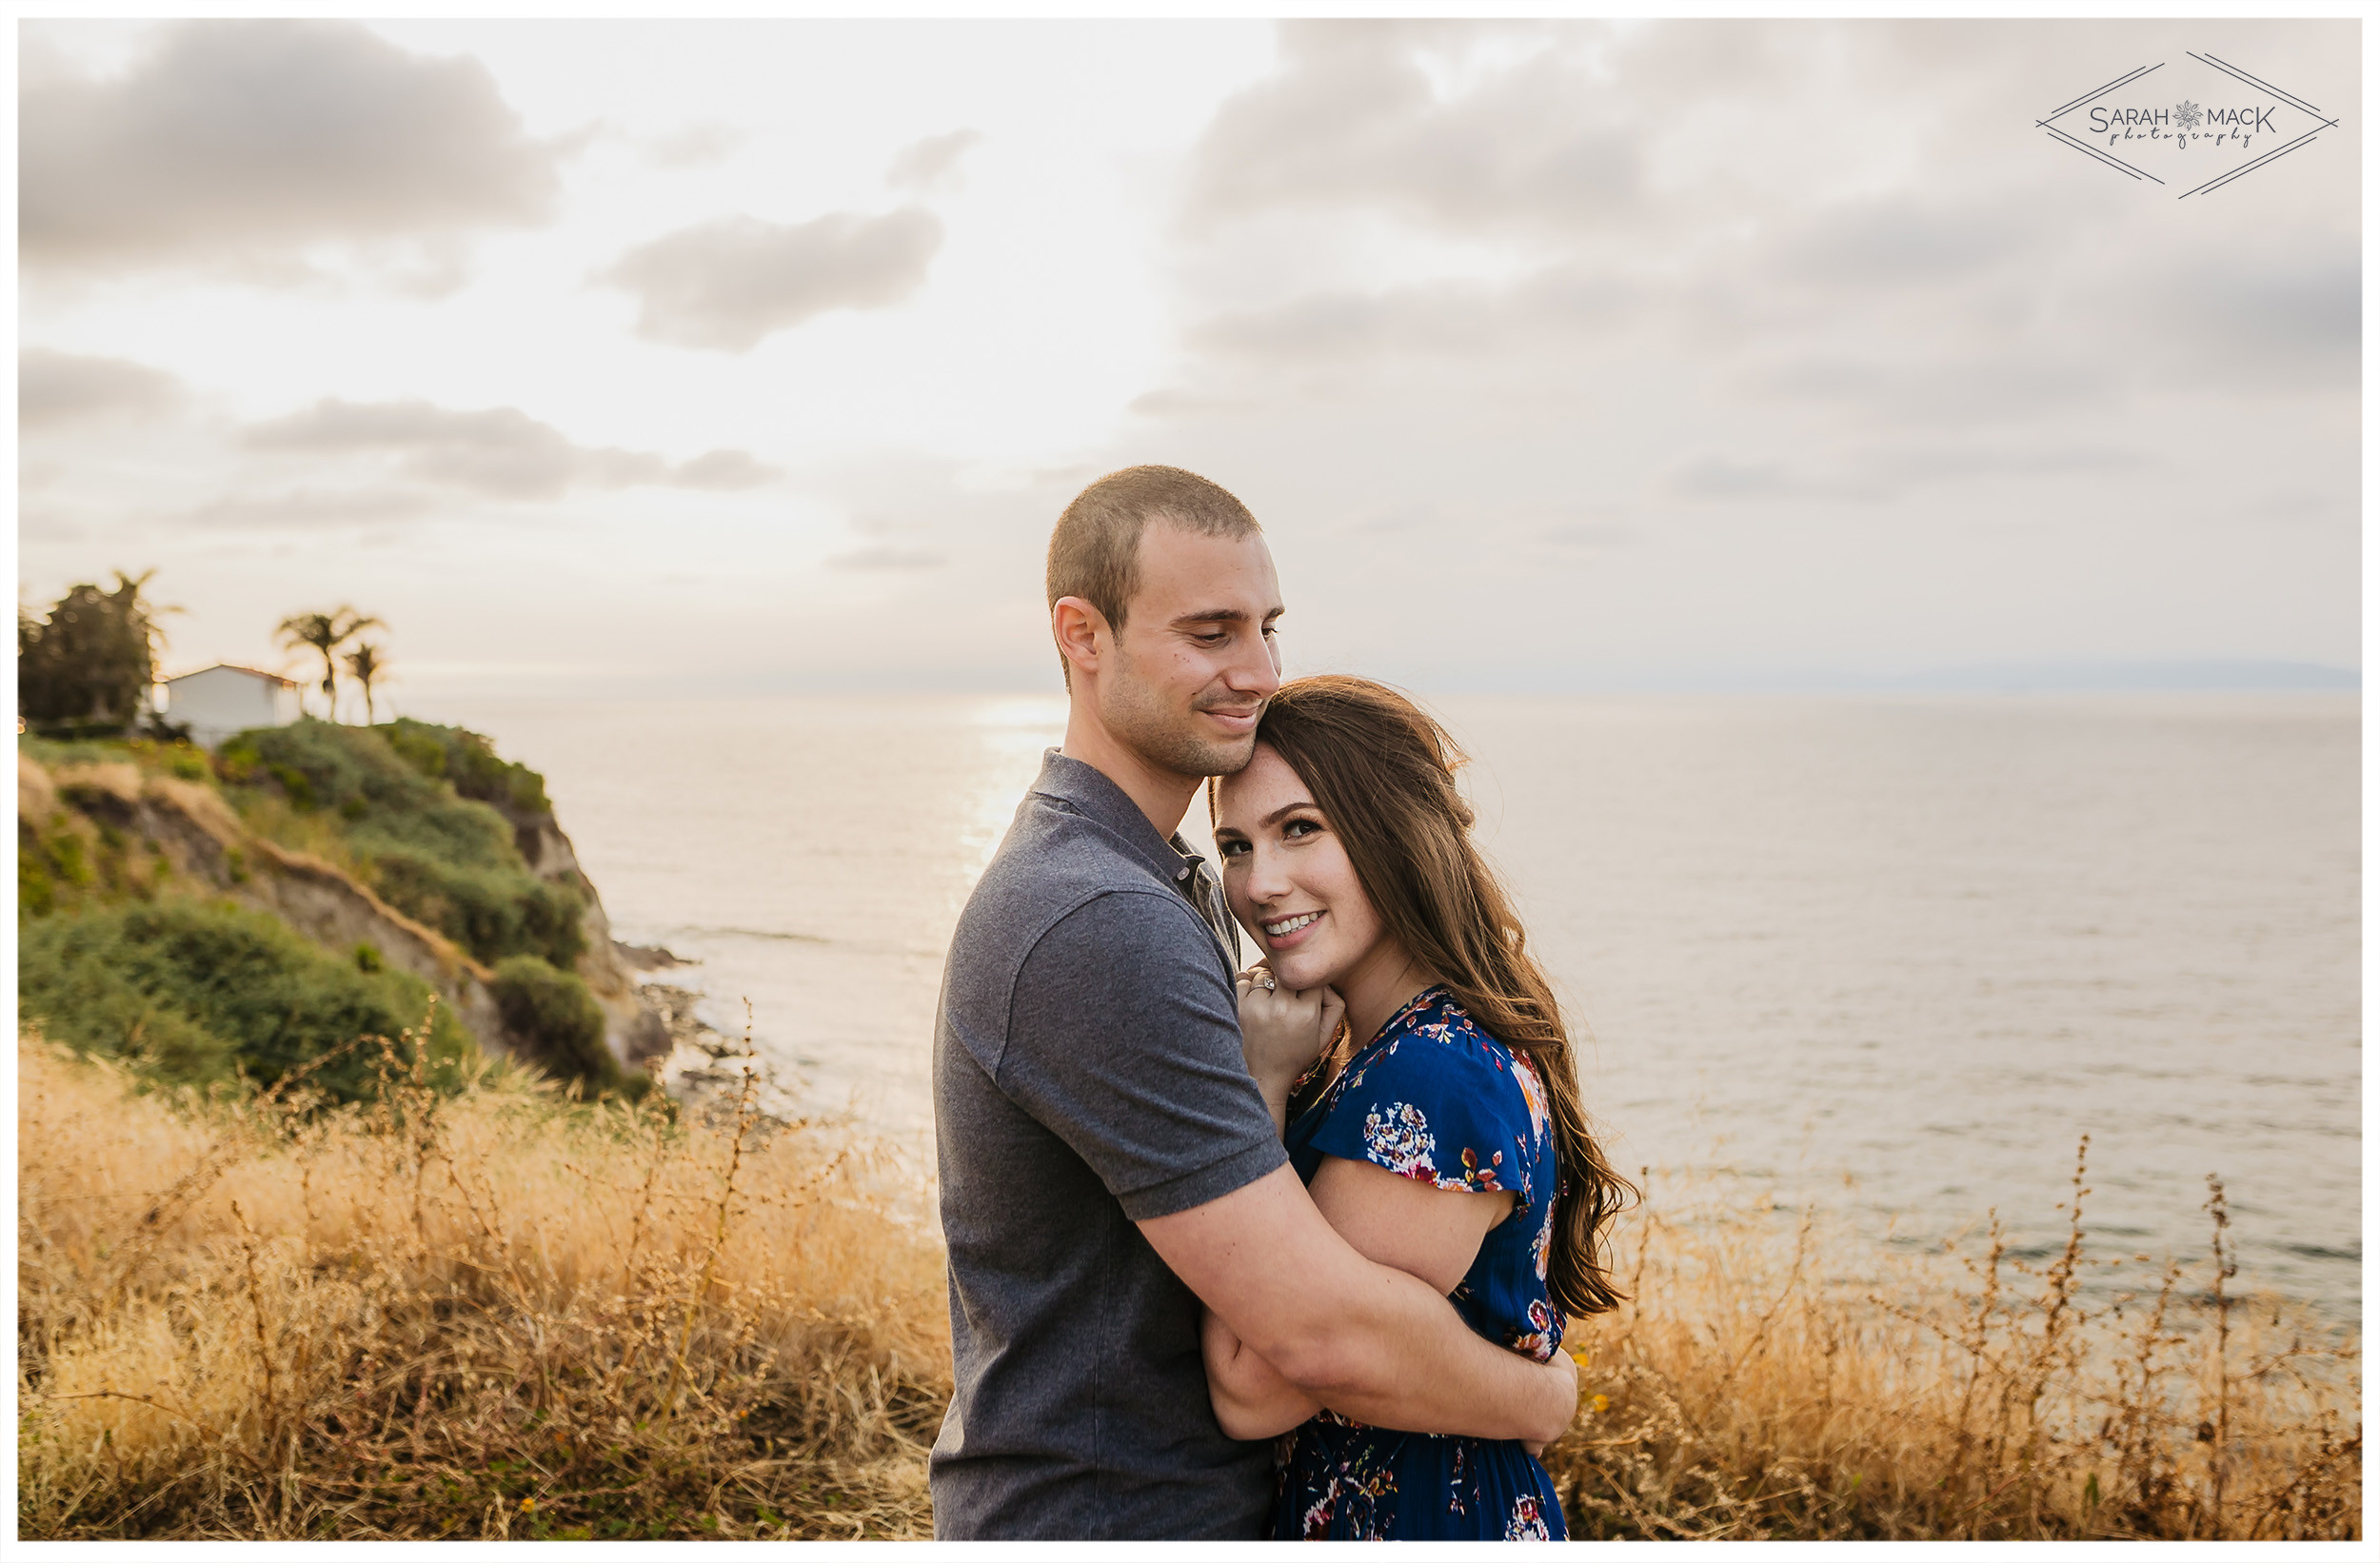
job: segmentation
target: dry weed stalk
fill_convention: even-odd
[[[732,1125],[689,1125],[663,1102],[632,1107],[484,1081],[447,1098],[425,1085],[415,1033],[379,1044],[381,1093],[367,1105],[335,1109],[297,1083],[242,1104],[132,1093],[127,1077],[34,1041],[20,1045],[20,1531],[39,1537],[836,1536],[926,1534],[925,1451],[949,1393],[945,1292],[913,1174],[844,1135],[801,1123],[763,1132],[747,1084]],[[1624,1237],[1631,1303],[1572,1330],[1584,1365],[1581,1420],[1546,1456],[1578,1537],[2355,1537],[2361,1521],[2360,1385],[2352,1344],[2284,1302],[2237,1294],[2227,1203],[2212,1184],[2213,1271],[2172,1260],[2133,1293],[2082,1284],[2127,1262],[2089,1254],[2078,1151],[2063,1247],[2037,1270],[2013,1252],[1995,1215],[1982,1253],[1908,1264],[1866,1293],[1822,1281],[1846,1256],[1814,1211],[1784,1230],[1726,1190],[1653,1192]]]
[[[2192,1267],[2169,1261],[2149,1297],[2128,1292],[2086,1307],[2084,1273],[2101,1265],[2085,1245],[2087,1137],[2076,1152],[2063,1247],[2039,1269],[2012,1255],[1995,1213],[1981,1258],[1949,1250],[1954,1266],[1909,1264],[1881,1291],[1826,1287],[1809,1274],[1810,1212],[1789,1239],[1730,1200],[1652,1199],[1626,1234],[1632,1302],[1601,1318],[1574,1322],[1570,1346],[1581,1358],[1585,1415],[1548,1456],[1577,1536],[1736,1538],[2352,1538],[2360,1533],[2360,1383],[2355,1344],[2291,1304],[2261,1296],[2249,1308],[2223,1284],[2236,1275],[2220,1183],[2211,1181],[2216,1256],[2205,1295],[2186,1290]]]
[[[919,1181],[884,1151],[831,1128],[794,1124],[764,1136],[747,1101],[732,1135],[684,1123],[664,1102],[631,1107],[484,1080],[447,1098],[425,1083],[418,1043],[426,1027],[378,1043],[380,1093],[367,1103],[337,1108],[297,1085],[241,1102],[134,1092],[123,1074],[33,1040],[19,1045],[21,1533],[55,1537],[814,1536],[922,1535],[929,1526],[922,1460],[947,1395],[948,1350],[940,1258],[923,1222],[900,1218]]]

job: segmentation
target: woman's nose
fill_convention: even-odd
[[[1260,846],[1251,852],[1247,890],[1253,900],[1267,902],[1279,900],[1288,892],[1289,886],[1279,857]]]

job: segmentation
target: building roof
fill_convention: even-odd
[[[288,687],[298,687],[298,682],[284,676],[235,664],[219,663],[161,681],[169,685],[207,672],[228,670]]]

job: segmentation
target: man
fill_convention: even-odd
[[[1361,1421],[1424,1432],[1551,1440],[1576,1411],[1575,1367],[1537,1364],[1479,1338],[1424,1281],[1367,1261],[1328,1227],[1287,1163],[1273,1118],[1242,1062],[1234,981],[1238,940],[1215,880],[1174,832],[1203,778],[1242,768],[1279,672],[1274,623],[1282,611],[1271,559],[1254,517],[1224,489],[1178,468],[1142,465],[1101,478],[1068,505],[1052,537],[1046,589],[1069,693],[1069,723],[959,922],[946,966],[934,1059],[941,1201],[948,1251],[956,1385],[929,1466],[939,1538],[1253,1538],[1263,1530],[1272,1496],[1270,1444],[1232,1441],[1215,1423],[1200,1353],[1201,1300],[1283,1375],[1325,1405]]]

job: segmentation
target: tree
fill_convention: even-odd
[[[157,615],[177,610],[149,604],[140,593],[155,570],[134,577],[118,570],[112,591],[89,583],[74,584],[43,619],[19,611],[19,711],[29,724],[79,724],[129,727],[139,715],[154,681],[157,656],[165,639],[154,622]]]
[[[373,695],[374,682],[387,670],[379,648],[368,643],[360,644],[344,659],[352,679],[360,685],[367,703],[367,725],[377,724]]]
[[[280,643],[287,650],[307,645],[324,656],[325,673],[321,687],[326,697],[327,718],[336,721],[336,655],[338,647],[367,627],[385,626],[377,617],[359,614],[352,606],[343,605],[329,613],[312,612],[290,615],[276,627]]]

